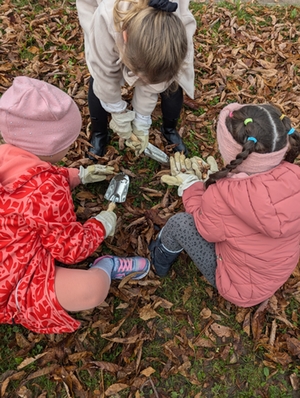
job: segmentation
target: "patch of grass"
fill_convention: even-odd
[[[86,370],[79,370],[79,376],[82,383],[88,387],[90,391],[93,391],[99,388],[100,373],[101,372],[97,371],[93,374],[92,374]]]
[[[28,60],[32,60],[35,56],[36,55],[31,52],[26,48],[24,48],[24,49],[20,51],[20,55],[21,59]]]
[[[11,345],[12,341],[14,341],[16,333],[27,333],[26,329],[21,326],[4,325],[0,325],[0,339],[1,343],[0,358],[0,372],[3,373],[8,370],[16,369],[16,368],[23,359],[24,358],[18,357],[15,353],[19,350],[15,345]]]
[[[197,23],[198,26],[201,21],[201,15],[202,15],[204,11],[205,13],[206,5],[202,3],[192,2],[190,4],[190,8],[192,11]]]
[[[189,157],[195,156],[199,156],[199,146],[198,139],[195,138],[195,131],[191,130],[189,131],[190,137],[189,139],[184,141],[185,144],[189,152]]]
[[[299,14],[299,8],[298,10],[295,8],[291,10],[290,14],[290,18],[293,19],[294,19],[298,18]]]
[[[31,7],[31,8],[34,13],[38,13],[42,11],[43,10],[43,6],[39,4],[39,1],[35,0],[28,2],[28,0],[12,0],[11,2],[18,7],[22,8],[23,7]]]

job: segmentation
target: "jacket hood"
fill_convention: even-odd
[[[295,196],[299,198],[300,204],[299,179],[299,174],[294,165],[283,161],[279,166],[267,172],[239,178],[227,178],[217,182],[220,194],[229,207],[232,213],[243,220],[243,222],[256,231],[266,236],[273,238],[283,237],[298,232],[297,225],[300,221],[294,208]],[[285,179],[288,172],[289,178]],[[291,204],[289,207],[289,200]]]
[[[34,174],[39,174],[42,170],[47,170],[52,167],[52,165],[39,159],[38,157],[24,150],[9,144],[0,145],[0,192],[3,190],[12,193],[21,186],[32,178]]]

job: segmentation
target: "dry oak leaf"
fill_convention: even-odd
[[[151,367],[149,367],[145,369],[140,372],[143,375],[147,377],[148,377],[152,374],[156,372],[156,370]]]
[[[132,344],[137,342],[135,341],[139,341],[142,340],[143,332],[140,333],[133,336],[123,338],[119,337],[109,338],[105,337],[105,339],[116,343],[127,344]]]
[[[260,304],[260,305],[254,314],[252,320],[251,324],[253,337],[255,341],[259,340],[263,327],[265,320],[265,316],[267,309],[269,300],[265,300],[264,302]]]
[[[0,386],[1,384],[0,396],[3,397],[10,381],[13,380],[19,380],[23,379],[24,375],[25,375],[25,371],[21,371],[19,372],[14,372],[2,382],[1,382]]]
[[[147,304],[147,305],[140,309],[139,311],[139,315],[141,319],[145,321],[156,317],[160,317],[160,316],[152,307],[151,309],[151,304]]]
[[[49,374],[55,371],[59,368],[59,365],[57,364],[53,364],[49,366],[38,370],[35,372],[29,375],[26,379],[26,381],[31,380],[35,378],[36,378]]]
[[[119,365],[109,362],[101,361],[92,361],[88,363],[91,364],[92,364],[103,370],[105,370],[109,372],[114,373],[118,372],[121,368]]]
[[[278,363],[282,365],[283,366],[287,366],[288,364],[293,362],[292,358],[285,352],[275,352],[273,353],[266,353],[265,356],[269,359],[276,363]]]
[[[154,300],[154,304],[153,308],[156,309],[157,307],[161,307],[166,309],[170,309],[174,304],[167,300],[163,298],[152,295],[154,296],[150,297]]]
[[[290,375],[290,379],[291,383],[292,386],[295,391],[300,389],[300,384],[299,386],[300,382],[299,377],[296,373],[294,373]]]
[[[243,324],[243,331],[249,336],[250,336],[250,332],[251,326],[250,328],[251,322],[251,311],[250,311],[246,314]]]
[[[31,345],[31,343],[26,339],[22,333],[16,333],[16,339],[17,345],[21,348],[25,349],[30,347]]]
[[[48,353],[49,352],[44,352],[40,354],[39,354],[34,357],[31,357],[27,358],[20,363],[17,368],[19,370],[34,362]]]
[[[97,197],[89,191],[81,191],[76,194],[76,198],[79,200],[91,199],[95,199]]]
[[[80,351],[82,352],[77,352],[69,355],[68,358],[71,362],[76,363],[80,361],[84,358],[88,357],[92,357],[93,355],[93,353],[89,351]]]
[[[150,219],[153,223],[154,224],[159,226],[162,227],[165,225],[166,221],[159,216],[157,211],[150,209],[145,211],[145,215],[146,219]]]
[[[218,337],[231,337],[232,333],[232,329],[226,326],[221,325],[216,323],[213,323],[210,327],[215,333]]]
[[[105,391],[105,396],[111,396],[118,393],[119,392],[129,387],[127,384],[121,383],[117,383],[112,385]]]
[[[294,356],[298,356],[299,359],[300,357],[300,340],[294,337],[287,337],[286,341],[289,353]]]
[[[183,298],[183,304],[184,304],[188,301],[191,296],[193,291],[193,287],[192,286],[188,286],[184,291]]]
[[[193,341],[193,345],[194,345],[198,347],[202,347],[211,348],[215,346],[215,345],[210,339],[201,337],[198,336],[194,342]]]

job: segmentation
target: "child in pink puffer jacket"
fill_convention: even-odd
[[[255,305],[271,297],[288,279],[297,265],[299,258],[300,228],[300,168],[292,162],[300,152],[300,135],[291,125],[290,120],[278,109],[270,104],[256,105],[240,105],[235,103],[227,106],[221,111],[217,127],[217,138],[220,152],[226,165],[223,169],[210,175],[206,182],[200,181],[197,177],[181,173],[174,177],[175,185],[179,185],[186,213],[180,213],[170,218],[160,233],[158,239],[150,244],[152,261],[158,275],[165,276],[181,251],[185,250],[202,273],[224,298],[239,306],[246,307]]]

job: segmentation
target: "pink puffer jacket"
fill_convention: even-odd
[[[217,264],[216,277],[216,282],[219,293],[226,299],[239,306],[246,307],[255,305],[272,296],[287,280],[296,266],[299,259],[300,227],[300,169],[297,165],[284,162],[267,172],[248,176],[245,173],[243,178],[224,178],[205,190],[202,182],[196,183],[183,192],[183,200],[186,211],[193,215],[198,231],[207,241],[216,243]]]

